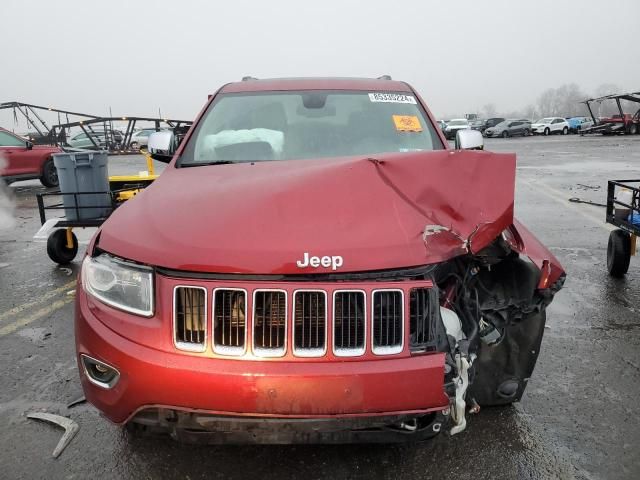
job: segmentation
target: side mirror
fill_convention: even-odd
[[[33,142],[31,140],[27,140],[25,143],[26,149],[28,150],[32,150],[33,148]]]
[[[479,131],[475,130],[467,129],[462,130],[458,130],[456,134],[455,143],[455,150],[483,150],[484,146],[483,137]]]
[[[153,159],[166,163],[170,162],[176,150],[176,143],[174,133],[171,131],[162,131],[158,132],[155,132],[148,136],[148,152]]]

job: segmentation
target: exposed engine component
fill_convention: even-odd
[[[440,288],[440,318],[447,335],[446,386],[451,402],[450,414],[453,425],[450,432],[453,436],[466,428],[465,408],[468,403],[471,413],[478,413],[480,406],[508,404],[520,399],[536,362],[546,319],[545,309],[564,282],[564,274],[555,284],[543,289],[539,288],[541,271],[530,259],[512,248],[512,239],[503,234],[490,245],[476,254],[467,254],[438,265],[434,275],[435,282]]]

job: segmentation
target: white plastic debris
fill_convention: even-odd
[[[41,412],[35,412],[27,414],[27,418],[32,419],[38,419],[63,427],[65,432],[55,448],[52,455],[54,458],[58,458],[62,452],[71,441],[78,431],[79,427],[77,423],[70,419],[57,415]]]

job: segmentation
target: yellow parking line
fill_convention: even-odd
[[[569,201],[565,193],[541,182],[535,182],[528,180],[521,179],[519,182],[524,184],[551,199],[561,204],[565,207],[578,213],[594,224],[608,231],[613,231],[615,227],[605,222],[604,213],[602,219],[592,214],[585,208],[581,208]]]
[[[75,299],[72,295],[71,297],[60,300],[58,300],[28,316],[16,321],[1,328],[0,329],[0,337],[10,334],[18,329],[27,325],[57,310],[70,303]]]
[[[0,314],[0,321],[13,315],[19,314],[25,310],[42,303],[71,288],[75,287],[76,283],[76,280],[74,280],[60,287],[50,291],[43,295],[37,300],[19,305],[7,311]]]

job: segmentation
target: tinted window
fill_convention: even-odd
[[[23,147],[27,144],[25,142],[19,138],[4,131],[0,131],[0,146],[6,146]]]
[[[414,97],[404,93],[370,93],[359,91],[294,91],[260,93],[220,94],[208,108],[181,156],[180,165],[225,161],[253,161],[286,160],[365,155],[389,152],[402,152],[443,149],[443,146],[430,121]]]

